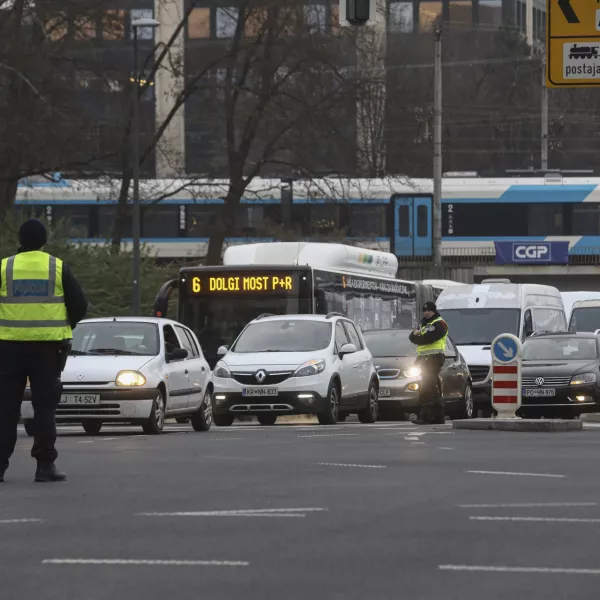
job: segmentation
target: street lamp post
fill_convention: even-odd
[[[156,20],[149,18],[142,18],[131,21],[131,25],[133,33],[133,75],[134,83],[133,114],[132,156],[133,168],[133,254],[133,316],[139,316],[141,312],[141,283],[140,278],[141,272],[140,232],[141,226],[139,189],[140,167],[140,77],[138,63],[138,28],[150,28],[154,29],[161,24]]]

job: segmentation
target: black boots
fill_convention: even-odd
[[[66,480],[66,474],[58,471],[54,463],[39,463],[35,475],[35,482],[60,482]]]

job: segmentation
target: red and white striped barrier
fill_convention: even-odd
[[[492,353],[492,405],[497,412],[499,417],[507,418],[516,417],[516,411],[521,405],[521,342],[516,336],[509,334],[502,334],[494,340],[491,347]]]

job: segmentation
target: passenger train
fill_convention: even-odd
[[[427,257],[432,255],[432,228],[433,182],[429,179],[390,178],[386,179],[319,179],[286,184],[279,180],[256,178],[248,187],[229,233],[228,244],[244,243],[282,239],[282,216],[289,207],[291,225],[297,230],[295,239],[345,240],[367,248],[392,252],[399,257]],[[493,241],[534,241],[569,240],[571,254],[600,254],[600,177],[547,177],[508,178],[446,177],[442,186],[442,253],[451,255],[476,254],[483,248],[494,249]],[[191,180],[148,180],[141,183],[143,241],[159,258],[203,257],[215,215],[227,192],[227,180]],[[46,217],[51,224],[68,218],[73,240],[86,243],[104,243],[112,234],[120,180],[66,180],[56,177],[54,181],[42,183],[25,180],[19,185],[15,210]],[[131,230],[128,226],[124,243],[130,242]]]

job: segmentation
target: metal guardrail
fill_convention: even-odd
[[[443,248],[442,255],[442,261],[444,266],[483,266],[495,264],[496,252],[494,248],[486,247],[479,248],[473,247],[454,247],[450,248]],[[569,265],[576,266],[585,266],[600,265],[600,246],[596,247],[576,247],[569,249]],[[424,267],[432,264],[432,256],[398,256],[399,266],[404,267],[414,266],[415,267]]]

